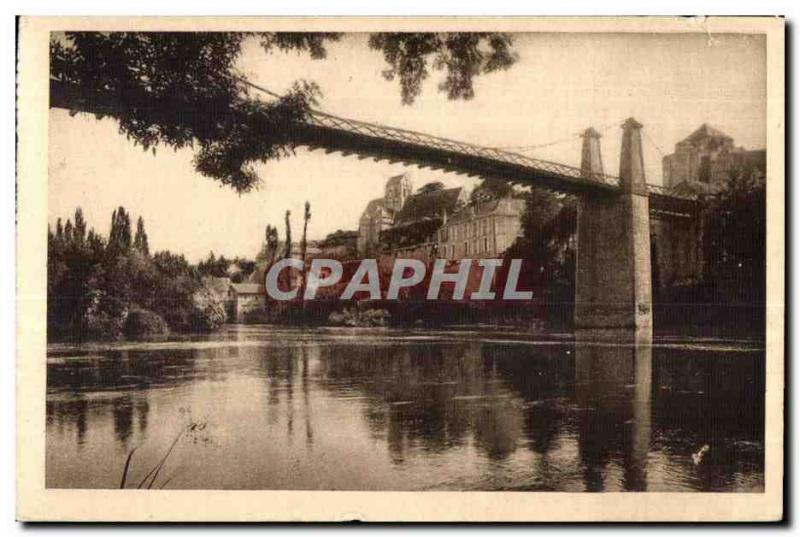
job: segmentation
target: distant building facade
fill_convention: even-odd
[[[375,252],[379,248],[381,232],[393,226],[396,216],[403,206],[406,200],[412,193],[412,187],[410,179],[406,173],[391,177],[386,183],[383,197],[374,199],[368,203],[359,220],[357,246],[358,254],[365,256]]]
[[[462,187],[446,188],[440,183],[429,183],[413,193],[410,180],[406,174],[388,179],[384,197],[370,201],[360,217],[357,248],[359,257],[386,255],[427,260],[438,258],[454,259],[499,257],[521,234],[521,217],[525,207],[524,200],[510,194],[496,198],[482,198],[470,201],[468,191]]]
[[[675,188],[685,183],[683,189],[694,184],[700,190],[714,191],[714,189],[704,189],[701,185],[718,185],[726,180],[732,170],[736,169],[754,173],[765,170],[766,158],[766,150],[748,150],[735,146],[734,141],[731,137],[709,125],[703,124],[686,138],[675,145],[675,152],[664,157],[662,161],[664,185],[670,188]]]
[[[732,172],[748,175],[752,178],[764,179],[766,175],[766,150],[748,150],[736,146],[732,137],[704,123],[686,138],[676,144],[674,153],[663,157],[663,184],[677,194],[714,195],[723,189]],[[655,289],[696,284],[702,275],[704,264],[704,245],[702,219],[700,220],[673,221],[653,220],[651,227],[651,244],[653,263],[654,285]]]
[[[444,188],[439,184],[434,183],[425,186],[416,193],[410,195],[397,215],[393,227],[382,234],[382,243],[392,256],[429,260],[435,258],[438,247],[438,230],[446,221],[449,214],[454,214],[463,208],[468,200],[467,190],[461,187]]]
[[[498,258],[521,234],[521,216],[525,207],[524,200],[510,196],[502,198],[482,201],[463,207],[446,220],[438,231],[437,257],[446,259],[483,258]]]
[[[247,314],[254,311],[263,311],[266,305],[266,291],[263,283],[231,283],[229,288],[228,301],[229,306],[228,314],[230,320],[234,322],[242,322]]]
[[[368,257],[383,254],[414,257],[429,257],[435,253],[437,231],[447,214],[452,214],[467,202],[467,191],[462,188],[445,188],[439,183],[430,183],[414,193],[410,178],[406,173],[388,178],[383,197],[371,200],[363,211],[359,221],[357,252],[360,257]]]

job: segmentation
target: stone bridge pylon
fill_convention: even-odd
[[[652,277],[650,253],[650,220],[649,199],[643,163],[641,136],[642,125],[630,117],[623,125],[618,192],[596,193],[580,196],[578,204],[575,318],[575,328],[624,328],[652,330]],[[587,176],[603,173],[600,149],[600,134],[591,128],[584,131],[581,170]]]

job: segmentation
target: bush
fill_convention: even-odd
[[[212,332],[220,329],[226,321],[227,317],[224,302],[211,290],[205,287],[200,288],[192,294],[192,311],[190,317],[190,325],[193,330],[201,332]]]
[[[125,302],[100,290],[90,290],[86,299],[87,304],[72,335],[76,339],[103,340],[113,340],[120,339],[128,314],[128,308]]]
[[[130,310],[125,324],[124,331],[126,336],[135,338],[142,337],[156,337],[169,335],[170,331],[166,322],[161,316],[154,312],[149,310],[138,308]]]
[[[332,312],[328,317],[327,324],[333,326],[368,327],[385,326],[390,316],[389,312],[385,309],[379,308],[360,308],[357,306],[350,308],[346,308],[340,312]]]

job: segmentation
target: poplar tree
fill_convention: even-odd
[[[134,249],[146,256],[150,255],[149,254],[149,249],[148,238],[144,226],[143,218],[140,216],[137,221],[137,227],[133,243]]]

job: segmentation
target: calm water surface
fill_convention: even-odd
[[[153,488],[199,489],[540,490],[571,491],[763,491],[764,482],[764,345],[744,340],[655,338],[652,345],[636,345],[633,338],[614,345],[593,334],[538,336],[504,332],[360,330],[356,329],[297,330],[232,326],[220,335],[169,342],[49,345],[48,362],[46,478],[48,487],[118,488],[126,458],[133,448],[127,486],[137,486],[178,440],[157,475]]]

